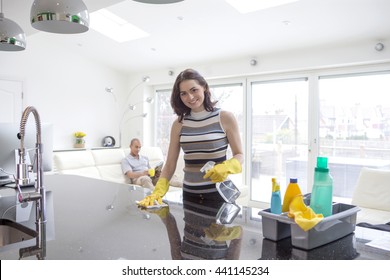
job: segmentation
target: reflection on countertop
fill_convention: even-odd
[[[197,210],[192,205],[183,207],[181,192],[168,194],[169,214],[174,218],[176,230],[174,236],[168,230],[160,213],[142,210],[137,207],[135,201],[142,199],[148,191],[131,185],[125,185],[73,175],[45,175],[44,182],[47,192],[47,202],[48,230],[46,246],[46,259],[63,260],[133,260],[167,260],[172,259],[171,248],[173,239],[179,244],[190,233],[191,242],[197,239],[198,230],[190,224],[192,220],[199,223],[199,217],[191,217],[191,211]],[[315,249],[306,251],[292,247],[289,238],[275,242],[263,238],[261,218],[257,213],[261,210],[242,206],[240,212],[228,228],[237,227],[242,229],[239,248],[235,256],[243,260],[272,259],[390,259],[390,251],[364,245],[368,242],[378,237],[389,236],[390,232],[380,232],[375,230],[357,227],[354,233],[343,238]],[[34,229],[35,217],[31,205],[22,205],[17,203],[15,190],[10,188],[0,188],[0,214],[5,218],[17,221],[24,225]],[[20,243],[0,248],[0,259],[19,259],[19,248],[32,245],[25,241]],[[186,251],[185,257],[191,258],[191,252]],[[234,238],[227,241],[228,247],[231,242]],[[201,236],[203,241],[210,241]],[[217,213],[215,208],[212,213]]]

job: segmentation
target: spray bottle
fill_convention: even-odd
[[[223,182],[216,183],[216,187],[219,193],[222,197],[227,203],[235,203],[235,200],[239,197],[241,193],[239,190],[231,180],[228,179]],[[200,170],[202,172],[206,172],[212,168],[213,168],[215,164],[216,163],[212,161],[208,161]]]
[[[276,179],[277,178],[272,178],[272,187],[271,204],[270,202],[271,209],[271,213],[277,214],[281,214],[282,212],[282,204],[280,190],[280,186]]]

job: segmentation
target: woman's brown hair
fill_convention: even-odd
[[[211,93],[207,82],[202,75],[201,75],[196,71],[192,69],[186,69],[180,73],[177,77],[172,90],[171,99],[171,106],[174,111],[179,118],[180,123],[186,115],[190,115],[191,109],[186,106],[182,101],[180,97],[180,83],[186,80],[196,80],[198,84],[204,88],[204,106],[206,111],[213,111],[214,107],[217,102],[211,101]]]

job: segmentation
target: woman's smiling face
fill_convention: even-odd
[[[185,80],[180,83],[180,97],[183,103],[193,111],[195,112],[199,112],[204,110],[204,104],[203,106],[204,98],[204,88],[198,84],[199,83],[195,80]]]

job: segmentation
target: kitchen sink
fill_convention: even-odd
[[[0,247],[3,247],[12,244],[20,242],[29,240],[35,238],[37,235],[36,231],[33,230],[25,226],[13,221],[6,219],[0,219]]]

